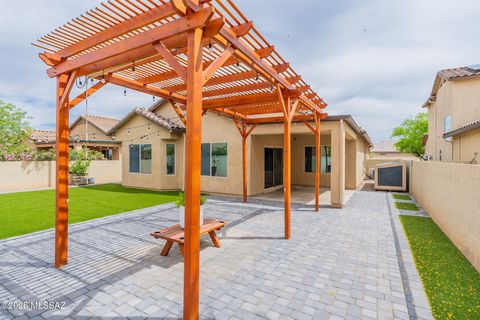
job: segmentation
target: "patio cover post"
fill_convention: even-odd
[[[187,87],[187,95],[186,112],[187,116],[186,127],[185,172],[185,240],[183,252],[184,252],[184,319],[199,319],[199,271],[200,227],[200,180],[201,148],[202,126],[202,92],[203,82],[202,43],[203,28],[197,28],[188,32],[187,39],[187,54],[188,58],[186,83]]]
[[[320,151],[321,145],[320,122],[320,118],[316,113],[315,118],[315,125],[316,123],[315,132],[316,154],[315,177],[315,211],[319,212],[320,183],[320,179],[321,157],[321,149]]]
[[[247,139],[254,129],[256,128],[257,124],[253,124],[251,128],[247,130],[247,125],[244,121],[240,122],[234,117],[234,122],[238,129],[242,138],[242,175],[243,190],[242,199],[245,204],[248,198],[247,193]]]
[[[284,123],[284,177],[283,181],[284,185],[284,195],[285,233],[285,239],[290,239],[291,233],[291,123],[286,116]],[[287,105],[291,104],[289,98],[286,100],[288,101]]]
[[[283,172],[284,176],[283,180],[284,188],[284,199],[285,239],[290,239],[291,233],[291,125],[299,100],[297,99],[292,103],[291,96],[287,96],[285,98],[279,85],[277,85],[278,100],[282,107],[284,115],[284,157]]]
[[[57,76],[56,113],[56,198],[55,221],[55,267],[59,268],[67,264],[68,260],[68,172],[69,150],[69,95],[76,77],[76,72]]]

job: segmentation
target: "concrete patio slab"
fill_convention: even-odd
[[[312,186],[305,186],[293,185],[291,192],[291,203],[301,204],[314,205],[315,201],[314,197],[315,195],[315,188]],[[251,198],[256,199],[272,201],[278,201],[283,202],[284,198],[284,194],[283,187],[274,191],[266,193],[256,195]],[[322,187],[320,190],[320,205],[325,206],[329,206],[331,203],[331,195],[330,188]],[[355,191],[356,190],[345,190],[344,196],[345,198],[344,200],[346,204]]]
[[[243,204],[231,199],[211,198],[206,205],[205,216],[232,221],[222,240],[222,249],[214,248],[207,237],[202,240],[201,265],[201,319],[409,319],[416,304],[407,303],[403,279],[389,212],[389,205],[385,193],[356,191],[344,209],[321,208],[320,213],[313,212],[310,206],[295,207],[292,213],[292,240],[283,240],[283,214],[281,206],[272,202]],[[171,204],[156,207],[70,226],[70,264],[60,270],[53,268],[53,234],[51,230],[0,242],[0,301],[65,301],[64,310],[0,310],[0,319],[22,318],[53,319],[128,318],[179,319],[182,313],[183,259],[175,246],[168,257],[159,256],[163,241],[153,239],[148,235],[152,231],[178,222],[177,211]],[[416,319],[428,319],[420,312],[416,312]]]

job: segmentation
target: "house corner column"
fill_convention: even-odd
[[[343,207],[344,202],[345,182],[345,131],[344,122],[341,118],[337,127],[331,133],[332,160],[331,175],[331,203],[333,207]]]
[[[321,145],[320,122],[319,116],[318,118],[317,116],[315,120],[316,124],[315,141],[316,150],[316,154],[315,171],[315,211],[319,212],[320,196],[320,184],[321,162],[321,149],[320,151]]]

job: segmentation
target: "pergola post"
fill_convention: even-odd
[[[75,79],[76,72],[69,74],[63,74],[57,77],[56,110],[56,197],[55,220],[55,267],[60,268],[68,263],[68,184],[69,138],[69,95]]]
[[[253,124],[251,128],[247,131],[247,125],[244,121],[240,122],[234,117],[234,121],[237,127],[242,138],[242,195],[242,199],[245,204],[248,200],[247,189],[247,141],[248,137],[252,132],[256,128],[257,124]]]
[[[321,158],[321,145],[320,122],[320,117],[317,115],[315,115],[315,125],[316,123],[315,132],[316,159],[315,168],[315,211],[319,212],[320,192],[320,180]]]
[[[242,194],[243,192],[242,199],[245,204],[247,201],[247,136],[243,135],[242,136],[242,184],[243,188],[242,189]]]
[[[186,107],[188,119],[186,125],[185,170],[185,225],[184,232],[185,240],[183,252],[184,252],[184,319],[198,319],[199,315],[199,271],[200,227],[200,181],[201,159],[202,119],[202,98],[203,76],[202,49],[202,39],[203,31],[200,27],[188,32],[187,49],[188,62],[186,83],[187,87],[187,100]]]
[[[298,99],[293,102],[290,96],[284,97],[280,85],[277,85],[278,98],[283,110],[284,116],[284,154],[283,167],[284,201],[284,210],[285,232],[285,239],[290,239],[291,233],[291,124],[299,101]]]
[[[285,239],[290,239],[291,233],[291,122],[287,116],[284,122],[284,176],[283,180],[284,186],[284,209],[285,231]],[[287,106],[291,105],[289,97],[287,100]]]

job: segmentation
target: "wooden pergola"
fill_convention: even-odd
[[[110,0],[83,14],[39,39],[34,45],[44,50],[39,56],[48,66],[47,75],[57,79],[56,112],[56,173],[56,210],[55,265],[58,269],[67,263],[68,251],[68,181],[69,110],[109,83],[170,100],[175,110],[186,126],[185,157],[185,200],[184,291],[184,319],[198,319],[199,295],[199,239],[200,180],[202,115],[208,111],[231,117],[238,128],[243,142],[243,200],[247,201],[247,138],[257,125],[265,123],[284,123],[284,159],[285,238],[290,239],[291,153],[291,122],[304,122],[316,136],[316,166],[315,205],[317,212],[319,205],[320,150],[320,120],[328,116],[323,110],[327,105],[278,53],[236,6],[229,0]],[[69,96],[76,79],[84,76],[97,82],[84,93],[73,99]],[[185,104],[185,113],[177,106]]]

